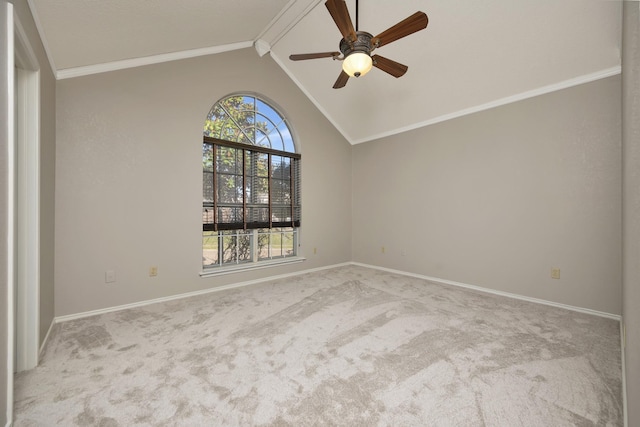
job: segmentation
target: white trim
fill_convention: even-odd
[[[468,115],[524,100],[538,96],[584,84],[616,75],[621,74],[621,66],[616,66],[611,68],[580,76],[542,87],[503,98],[483,104],[458,111],[414,124],[378,134],[369,136],[358,140],[350,140],[345,134],[345,137],[354,145],[398,134],[423,127]]]
[[[50,66],[56,79],[63,79],[134,67],[168,61],[219,53],[249,47],[255,45],[261,57],[265,54],[304,17],[323,0],[307,0],[300,6],[300,0],[290,0],[261,32],[255,40],[220,46],[189,50],[154,56],[146,57],[82,67],[76,67],[58,70],[41,21],[34,0],[27,0],[28,5]]]
[[[621,355],[621,364],[622,386],[623,410],[623,417],[624,427],[628,427],[628,409],[626,379],[626,363],[625,359],[626,335],[624,318],[622,318],[620,323]]]
[[[34,0],[27,0],[28,5],[36,27],[39,37],[41,41],[47,58],[52,71],[54,75],[57,73],[55,62],[53,60],[53,56],[49,47],[42,24],[37,13],[37,8],[35,7]]]
[[[62,69],[55,72],[56,78],[58,80],[83,76],[107,72],[137,67],[172,61],[227,52],[252,47],[254,41],[245,41],[236,43],[224,45],[182,51],[117,61],[106,63],[78,67]]]
[[[321,267],[313,268],[285,274],[270,276],[252,280],[224,285],[212,288],[164,297],[90,311],[57,317],[53,320],[45,341],[48,337],[53,324],[98,315],[170,301],[227,290],[234,289],[280,279],[351,265],[383,271],[421,279],[441,284],[459,287],[510,298],[569,310],[611,319],[621,322],[621,316],[604,312],[544,300],[467,284],[403,271],[356,262],[345,262]]]
[[[17,60],[17,91],[16,96],[19,109],[16,113],[17,125],[17,161],[16,165],[17,193],[17,215],[20,219],[17,224],[16,313],[16,364],[15,368],[17,372],[34,368],[38,362],[39,334],[40,249],[40,80],[39,64],[17,15],[14,19],[15,31],[15,53]]]
[[[271,48],[270,44],[262,39],[259,39],[254,42],[254,47],[256,50],[259,56],[261,57],[270,52]]]
[[[314,9],[317,7],[322,0],[291,0],[265,28],[261,32],[256,38],[256,40],[263,40],[271,46],[276,44],[295,26]]]
[[[40,262],[39,245],[39,208],[40,200],[39,171],[39,115],[38,111],[39,99],[39,72],[17,69],[16,77],[18,86],[19,111],[16,112],[18,129],[17,136],[17,215],[19,219],[17,226],[17,278],[17,307],[16,318],[17,346],[16,351],[17,359],[16,372],[34,368],[37,364],[39,333],[39,285],[40,275],[39,266]]]
[[[40,358],[45,348],[49,338],[54,326],[56,322],[54,318],[51,323],[40,347],[38,353],[38,357]]]
[[[274,267],[287,264],[291,264],[306,261],[306,258],[298,256],[290,257],[266,261],[262,261],[251,263],[238,264],[236,265],[219,267],[215,267],[205,270],[200,273],[200,276],[204,278],[225,275],[233,273],[256,270],[266,268]]]
[[[15,142],[14,127],[15,122],[14,85],[14,34],[13,3],[3,2],[6,6],[6,32],[7,72],[8,80],[3,83],[7,85],[7,154],[7,204],[6,209],[7,223],[2,225],[7,227],[7,239],[6,243],[7,257],[7,274],[6,278],[7,290],[7,308],[6,312],[7,320],[7,365],[6,416],[8,425],[12,424],[13,410],[13,392],[14,358],[15,314],[14,310],[15,298],[14,294],[15,278],[14,264],[15,260],[14,248],[15,240]]]
[[[15,49],[14,54],[19,59],[17,66],[27,69],[34,70],[39,69],[37,56],[36,55],[32,48],[25,30],[20,21],[18,16],[14,16],[14,30],[17,35],[14,41],[19,48],[20,49]]]
[[[622,316],[594,310],[568,305],[551,301],[529,297],[517,294],[500,291],[482,287],[449,280],[387,268],[356,262],[352,262],[353,265],[380,270],[388,272],[417,278],[441,284],[450,285],[505,297],[555,307],[583,313],[611,319],[620,322]]]
[[[85,312],[69,315],[59,316],[54,319],[54,323],[59,323],[82,318],[114,312],[132,308],[137,308],[153,304],[193,297],[226,290],[239,288],[269,281],[281,279],[334,268],[350,265],[350,261],[345,263],[337,264],[315,268],[289,273],[260,278],[258,279],[235,283],[197,291],[185,293],[128,304]]]

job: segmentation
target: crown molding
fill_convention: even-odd
[[[350,141],[353,145],[363,143],[413,130],[449,120],[501,106],[557,91],[621,74],[621,66],[616,66],[610,68],[583,75],[556,83],[531,90],[476,106],[454,112],[421,122],[382,133],[373,135],[357,140]]]
[[[254,42],[254,46],[256,50],[260,57],[261,57],[270,52],[271,48],[270,44],[262,39],[259,39]]]
[[[37,30],[40,39],[42,44],[51,69],[54,75],[56,75],[57,71],[55,63],[46,37],[45,38],[45,33],[34,3],[34,0],[26,0],[29,8]]]
[[[57,80],[61,80],[71,78],[131,68],[171,61],[215,54],[247,48],[253,46],[261,57],[270,51],[272,46],[305,16],[323,0],[291,0],[260,34],[255,40],[247,41],[224,45],[182,51],[143,57],[57,70],[53,61],[42,27],[32,0],[27,0],[52,69]]]
[[[270,51],[271,46],[275,46],[281,38],[285,35],[296,25],[310,12],[324,0],[291,0],[281,11],[256,38],[256,42],[261,41],[262,45],[256,47],[260,56],[264,56],[263,50],[267,45]]]
[[[182,51],[117,61],[86,66],[63,69],[56,72],[56,79],[59,80],[89,75],[119,70],[184,59],[221,53],[247,48],[253,46],[253,41],[246,41],[224,45]]]

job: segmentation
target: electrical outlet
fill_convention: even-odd
[[[313,249],[313,253],[314,255],[317,254],[317,248],[314,247]]]
[[[381,253],[384,254],[385,252],[385,248],[383,245],[381,248]]]
[[[560,268],[552,268],[551,271],[551,278],[554,279],[560,279]]]
[[[158,268],[155,266],[153,266],[149,268],[149,275],[150,277],[154,277],[158,275]]]
[[[105,283],[112,283],[116,281],[116,274],[114,270],[107,270],[105,273]]]

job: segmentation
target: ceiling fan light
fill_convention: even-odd
[[[348,74],[351,77],[358,77],[363,76],[368,73],[371,69],[373,64],[370,55],[363,52],[353,52],[345,58],[342,65],[344,72]]]

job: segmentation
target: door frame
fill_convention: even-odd
[[[6,153],[6,175],[1,178],[6,180],[6,205],[5,209],[6,223],[0,226],[6,227],[6,260],[1,261],[6,263],[6,277],[2,279],[6,281],[6,309],[7,333],[6,346],[7,351],[6,358],[6,418],[7,426],[11,425],[13,412],[13,398],[14,344],[15,316],[14,312],[15,304],[14,294],[15,272],[14,266],[15,228],[15,174],[14,169],[15,163],[14,138],[14,38],[13,4],[6,2],[0,2],[0,8],[4,9],[0,15],[6,20],[0,28],[5,32],[0,38],[5,44],[0,51],[7,57],[1,58],[6,64],[7,81],[0,84],[4,84],[7,92],[6,133],[7,142]]]
[[[34,368],[38,364],[39,348],[40,246],[40,82],[39,63],[18,17],[14,15],[14,45],[17,110],[15,114],[16,129],[14,137],[16,142],[15,162],[16,190],[15,198],[16,208],[16,255],[15,290],[16,310],[15,314],[16,350],[16,372]]]

